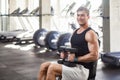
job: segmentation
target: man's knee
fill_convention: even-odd
[[[62,72],[62,66],[58,64],[50,64],[49,68],[48,69],[48,74],[51,73],[58,74],[59,76]]]
[[[53,64],[51,64],[48,69],[50,71],[48,72],[54,71],[55,65]]]
[[[41,64],[40,67],[40,71],[46,71],[50,65],[52,63],[48,62],[45,62]]]

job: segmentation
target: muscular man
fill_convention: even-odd
[[[99,47],[98,40],[96,33],[92,30],[88,24],[89,14],[89,10],[87,8],[81,7],[79,9],[78,7],[77,14],[77,20],[80,26],[81,27],[77,29],[73,34],[71,38],[71,45],[73,48],[77,48],[81,50],[77,51],[79,52],[74,54],[69,54],[68,59],[71,62],[76,62],[76,66],[74,67],[69,67],[61,64],[46,62],[42,64],[41,63],[40,69],[39,76],[38,80],[55,80],[56,76],[56,75],[60,75],[62,76],[62,80],[88,80],[89,73],[89,69],[94,65],[92,63],[96,61],[97,61],[98,57],[98,51]],[[64,58],[64,54],[62,52],[61,54],[61,58]]]

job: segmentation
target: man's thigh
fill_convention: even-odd
[[[54,70],[55,74],[59,76],[60,75],[62,75],[62,65],[57,63],[51,63],[50,67],[51,66],[52,66]]]
[[[87,80],[89,74],[89,70],[85,68],[81,65],[77,65],[76,67],[68,67],[63,65],[62,68],[62,80]]]

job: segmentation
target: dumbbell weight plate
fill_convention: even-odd
[[[40,29],[38,30],[34,33],[33,40],[35,44],[42,47],[46,45],[45,44],[44,40],[46,36],[47,32],[45,29]]]
[[[60,35],[60,36],[57,43],[58,48],[61,46],[70,46],[70,43],[71,33],[67,33]]]
[[[45,45],[48,49],[55,50],[57,49],[57,42],[60,35],[60,33],[56,31],[50,31],[46,36],[45,41]]]

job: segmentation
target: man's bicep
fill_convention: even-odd
[[[90,52],[97,53],[98,51],[99,46],[97,45],[99,45],[98,42],[97,36],[94,32],[90,32],[90,34],[89,32],[87,36],[86,34],[86,39],[88,43],[88,47]]]
[[[90,52],[98,52],[98,41],[96,40],[92,40],[94,41],[89,41],[88,43],[88,47]]]

